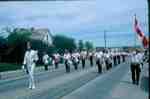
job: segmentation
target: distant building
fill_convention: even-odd
[[[37,29],[31,28],[31,32],[32,32],[31,38],[36,40],[40,40],[49,45],[52,45],[52,35],[50,31],[48,30],[50,29],[45,28],[41,28]]]
[[[31,39],[37,40],[41,40],[42,41],[50,46],[52,45],[52,35],[49,29],[45,28],[39,28],[37,29],[33,28],[29,29],[23,28],[16,28],[15,27],[14,32],[23,33],[28,33],[26,32],[31,33]]]

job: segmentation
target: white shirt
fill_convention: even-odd
[[[84,60],[86,58],[87,52],[86,51],[82,51],[81,54],[81,56]]]
[[[104,54],[101,52],[96,52],[94,56],[97,58],[95,59],[100,61],[100,64],[103,64],[104,62]]]
[[[71,55],[68,53],[66,54],[64,54],[64,59],[66,60],[70,60],[71,59]]]
[[[29,50],[31,51],[26,51],[25,54],[23,64],[28,66],[32,66],[35,65],[35,62],[33,62],[38,60],[38,55],[37,54],[38,52],[34,50]]]
[[[138,63],[140,63],[142,59],[142,55],[139,53],[137,54],[133,54],[131,57],[131,62]]]
[[[98,59],[100,59],[103,55],[103,53],[101,52],[96,52],[94,56]]]
[[[49,58],[48,54],[46,54],[43,56],[43,60],[44,64],[48,64],[48,60]]]
[[[78,59],[80,55],[79,53],[73,53],[72,56],[75,60],[76,62],[80,61]]]
[[[61,56],[57,53],[53,55],[54,57],[54,61],[57,62],[59,61],[60,57]]]

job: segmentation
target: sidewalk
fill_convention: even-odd
[[[142,80],[143,76],[142,74],[141,77],[140,83],[137,87],[137,85],[133,85],[132,82],[131,76],[131,72],[129,71],[123,78],[120,82],[109,94],[105,99],[149,99],[149,97],[148,92],[144,91],[142,88],[142,87],[146,87],[147,86],[143,86],[143,78]],[[142,72],[144,73],[144,69]]]
[[[147,93],[149,90],[149,64],[147,63],[145,64],[144,64],[141,74],[141,85],[140,85],[142,90],[146,91]]]
[[[22,77],[26,75],[26,72],[21,69],[17,69],[19,70],[12,71],[0,72],[0,76],[1,76],[0,80],[7,80],[10,79],[8,80],[13,79],[20,77]],[[44,68],[44,66],[38,66],[40,67],[36,67],[35,70],[35,74],[37,74],[45,71]],[[49,65],[49,68],[50,70],[55,68],[55,67],[51,65],[50,67]],[[61,63],[59,67],[60,67],[61,69],[62,65]]]
[[[148,92],[144,91],[141,87],[143,87],[142,83],[144,82],[142,81],[141,81],[139,86],[135,85],[132,84],[130,68],[128,65],[127,71],[126,71],[124,76],[111,88],[110,87],[108,92],[108,85],[109,87],[112,82],[113,84],[113,79],[117,79],[116,78],[108,79],[110,80],[105,80],[109,75],[109,78],[112,74],[110,71],[107,76],[105,75],[103,75],[97,78],[80,88],[74,91],[68,95],[65,96],[61,99],[148,99]],[[142,79],[144,72],[145,74],[145,69],[142,69],[142,73],[141,77]],[[105,84],[101,83],[102,80],[105,81]],[[113,72],[116,72],[120,69],[115,69],[117,70]],[[107,86],[104,86],[105,85]]]

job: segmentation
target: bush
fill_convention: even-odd
[[[13,70],[21,69],[21,65],[19,64],[12,64],[4,63],[0,63],[0,72],[6,71]]]

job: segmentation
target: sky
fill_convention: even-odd
[[[28,28],[32,27],[39,28],[49,28],[52,34],[52,35],[59,34],[65,35],[76,39],[76,41],[80,40],[87,41],[91,41],[96,46],[104,46],[104,30],[106,34],[107,46],[110,47],[132,46],[134,45],[135,37],[136,36],[133,28],[134,16],[135,13],[140,24],[140,27],[145,34],[148,35],[148,9],[147,0],[86,0],[77,0],[75,1],[38,1],[12,2],[0,2],[0,30],[1,30],[5,27],[19,27]],[[141,45],[141,41],[137,38],[136,43],[137,45]]]

